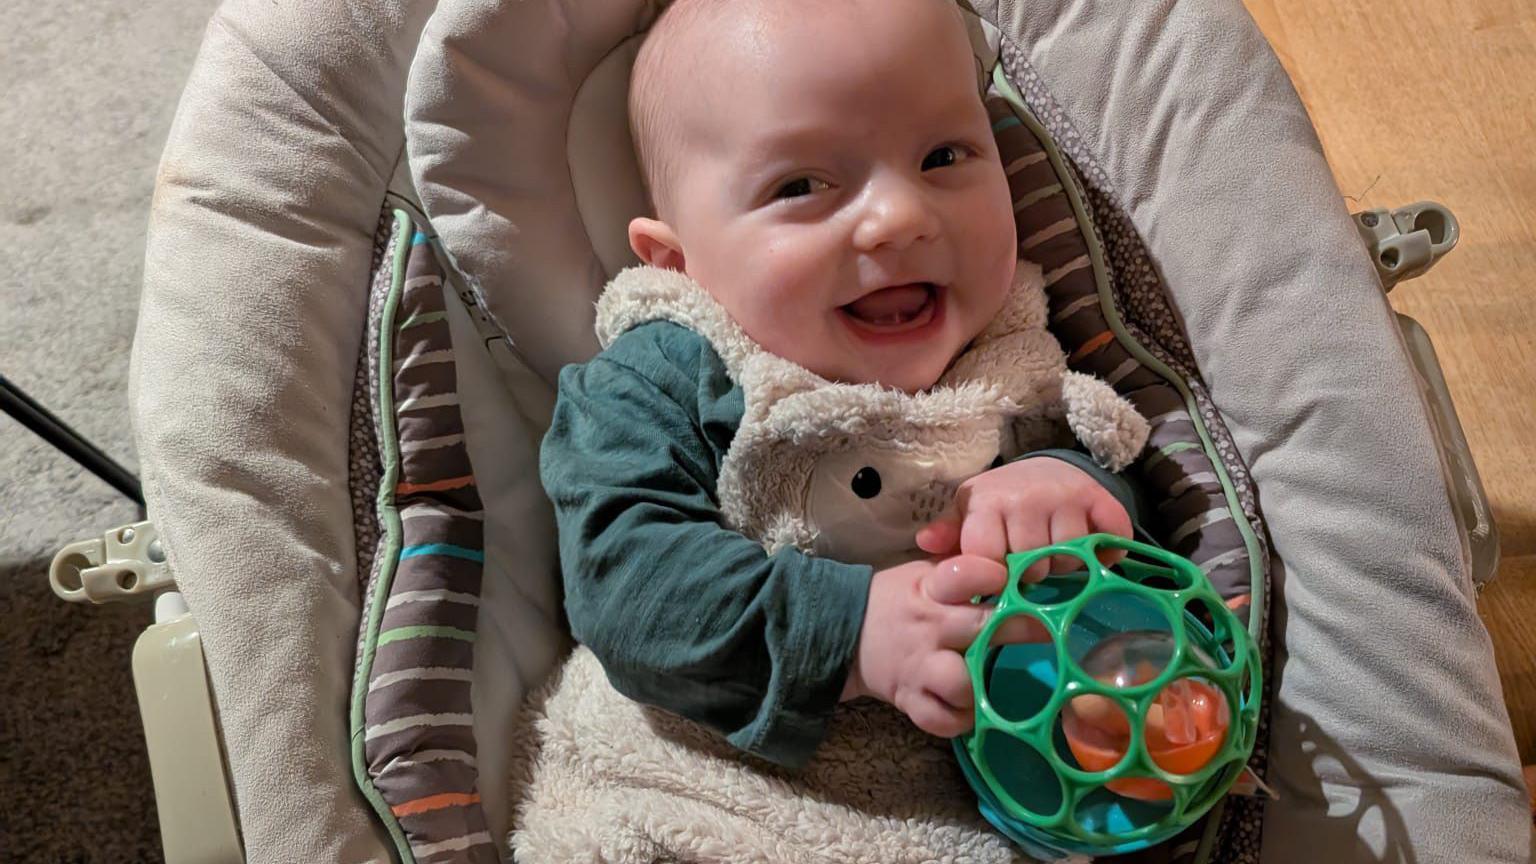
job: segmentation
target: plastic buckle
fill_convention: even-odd
[[[1355,223],[1371,254],[1385,291],[1389,292],[1400,281],[1422,275],[1455,246],[1459,238],[1459,223],[1449,210],[1436,202],[1422,201],[1390,211],[1380,208],[1354,214]]]
[[[174,582],[155,528],[148,520],[107,531],[102,537],[70,544],[62,548],[54,557],[49,569],[50,584],[55,594],[65,601],[78,603],[89,602],[99,604],[136,598],[174,587]]]

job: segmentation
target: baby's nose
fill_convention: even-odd
[[[870,252],[882,249],[901,249],[919,241],[931,239],[938,234],[939,222],[925,193],[918,185],[904,179],[889,179],[872,185],[861,220],[855,231],[854,243],[863,251]]]

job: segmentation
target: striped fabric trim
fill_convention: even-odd
[[[381,632],[378,637],[377,644],[384,645],[406,640],[440,638],[471,642],[475,641],[476,631],[443,625],[411,625],[391,628]]]
[[[475,765],[475,759],[473,755],[461,751],[439,750],[422,750],[413,755],[416,762],[455,761],[471,765]]]
[[[1026,168],[1044,161],[1048,158],[1048,154],[1043,150],[1028,154],[1012,161],[1005,166],[1005,174],[1011,176]]]
[[[475,485],[473,475],[466,475],[461,477],[457,477],[422,483],[400,483],[397,487],[396,491],[398,495],[404,496],[427,492],[443,492],[471,488]]]
[[[1175,496],[1181,495],[1190,488],[1196,485],[1213,484],[1219,481],[1213,472],[1200,472],[1181,478],[1168,487],[1169,494]]]
[[[401,550],[400,560],[426,555],[453,557],[476,562],[484,562],[484,550],[463,547],[446,543],[427,543],[407,547]]]
[[[1230,564],[1246,557],[1246,549],[1232,549],[1204,561],[1195,562],[1207,574],[1216,569]]]
[[[1169,501],[1185,496],[1178,507],[1152,513],[1147,527],[1155,538],[1195,560],[1211,562],[1209,575],[1224,599],[1251,592],[1250,561],[1240,533],[1216,527],[1234,519],[1210,455],[1206,452],[1178,388],[1146,367],[1116,338],[1105,315],[1086,230],[1064,189],[1075,181],[1068,168],[1053,162],[1044,144],[1001,95],[988,99],[988,108],[1010,186],[1020,251],[1044,270],[1051,328],[1064,347],[1070,368],[1103,379],[1133,402],[1154,428],[1141,462],[1126,470],[1139,480],[1152,502]],[[1199,517],[1188,518],[1192,507],[1198,507]]]
[[[453,352],[448,349],[418,351],[409,355],[399,358],[395,362],[395,371],[398,372],[407,369],[420,367],[440,363],[452,362],[454,358]]]
[[[371,692],[399,683],[441,680],[467,682],[473,680],[470,670],[448,667],[441,668],[418,668],[382,674],[375,677],[370,683],[369,688]]]
[[[416,412],[439,407],[456,407],[460,404],[458,393],[448,393],[418,396],[405,399],[397,404],[396,409],[398,413]]]
[[[1066,277],[1084,270],[1088,270],[1091,266],[1091,261],[1088,255],[1084,254],[1054,269],[1047,271],[1044,275],[1045,287],[1050,288]],[[1097,295],[1081,299],[1091,299],[1095,308],[1098,304]]]
[[[1076,220],[1069,217],[1058,221],[1024,237],[1021,241],[1020,246],[1021,250],[1027,251],[1035,248],[1047,241],[1078,228]],[[1054,195],[1062,190],[1058,184],[1041,191]],[[1023,207],[1036,202],[1022,199],[1017,206]]]
[[[438,793],[402,803],[393,807],[393,812],[398,816],[408,816],[453,807],[463,807],[480,803],[480,796],[475,793]],[[422,848],[430,848],[432,844],[415,849],[420,856]]]
[[[431,438],[401,442],[400,449],[402,453],[413,453],[445,447],[463,443],[465,439],[462,433]]]
[[[1045,199],[1063,192],[1063,187],[1058,183],[1033,190],[1025,195],[1018,197],[1014,202],[1014,209],[1016,213]],[[1055,233],[1062,233],[1075,226],[1075,220],[1063,220],[1064,224],[1058,223],[1058,226],[1052,226],[1037,233],[1024,238],[1023,245],[1027,249],[1043,241],[1036,239],[1040,234],[1047,234],[1055,227]]]
[[[1201,448],[1199,442],[1185,441],[1180,440],[1160,447],[1146,458],[1143,464],[1143,470],[1149,471],[1166,459],[1174,454],[1184,452],[1199,451]]]
[[[443,517],[457,517],[479,521],[484,521],[484,510],[464,510],[438,504],[430,504],[422,502],[417,502],[401,514],[400,519],[407,520],[420,518]]]
[[[478,606],[480,601],[477,595],[461,592],[456,592],[445,589],[429,589],[423,590],[402,592],[392,595],[385,608],[392,608],[406,603],[419,602],[450,602]]]
[[[493,842],[488,832],[479,832],[460,837],[421,846],[415,850],[418,858],[424,859],[444,853],[462,851],[472,845],[489,844]]]
[[[379,350],[369,361],[379,385],[379,439],[386,466],[378,509],[390,535],[378,554],[384,562],[368,587],[375,613],[366,631],[359,676],[361,719],[354,719],[360,784],[396,839],[400,859],[406,862],[500,864],[479,797],[472,697],[473,660],[484,560],[484,513],[465,440],[444,273],[427,233],[412,228],[408,215],[398,214],[413,238],[400,269],[388,283],[375,283],[389,292],[377,325]]]
[[[1068,318],[1085,309],[1097,307],[1100,298],[1095,294],[1080,297],[1068,303],[1051,316],[1052,323],[1057,323]],[[1080,260],[1085,267],[1088,263],[1087,256],[1083,256]]]
[[[1111,372],[1105,377],[1106,382],[1113,386],[1118,384],[1127,377],[1137,370],[1142,368],[1139,362],[1132,358],[1128,358],[1121,365]]]
[[[1221,521],[1232,520],[1232,512],[1228,507],[1222,506],[1210,510],[1181,524],[1169,535],[1168,540],[1169,545],[1176,545],[1196,531]]]
[[[407,729],[449,727],[468,727],[472,725],[472,714],[422,714],[396,718],[383,723],[368,727],[365,733],[365,739],[370,741],[389,734]]]
[[[398,326],[402,332],[407,329],[443,321],[446,317],[446,312],[433,312],[429,313],[423,313],[408,319]]]

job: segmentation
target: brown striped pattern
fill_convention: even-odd
[[[363,706],[364,759],[373,786],[402,830],[416,862],[499,862],[480,802],[472,724],[471,675],[484,555],[482,507],[466,447],[443,286],[443,271],[427,239],[412,228],[392,241],[411,244],[403,274],[376,281],[376,289],[400,292],[394,320],[378,320],[377,340],[392,339],[392,368],[388,370],[394,412],[383,420],[394,425],[398,469],[393,488],[380,500],[381,518],[388,521],[391,508],[400,517],[399,549],[381,549],[395,565],[375,568],[375,578],[389,578],[387,589],[373,601],[384,605],[377,632],[366,635],[373,649]],[[370,365],[377,376],[382,358],[373,351]]]
[[[1249,561],[1243,540],[1224,495],[1214,465],[1202,446],[1185,404],[1176,388],[1137,361],[1112,333],[1101,308],[1088,245],[1063,186],[1073,178],[1059,176],[1040,140],[1017,118],[1005,99],[991,98],[987,103],[1013,198],[1021,256],[1040,265],[1046,276],[1051,329],[1061,342],[1073,369],[1103,379],[1127,397],[1152,424],[1149,442],[1141,459],[1131,468],[1156,506],[1143,526],[1166,547],[1205,568],[1222,597],[1230,599],[1250,593]]]

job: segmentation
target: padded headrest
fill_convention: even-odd
[[[408,156],[421,200],[446,248],[530,366],[551,383],[562,364],[587,360],[598,348],[593,332],[593,305],[607,279],[636,260],[627,243],[627,223],[646,209],[645,196],[628,126],[627,96],[630,71],[644,33],[667,2],[656,0],[586,0],[577,19],[571,4],[557,0],[532,0],[511,4],[480,0],[442,4],[425,29],[411,73],[406,102]],[[963,6],[978,60],[978,81],[985,81],[997,60],[998,32]]]

